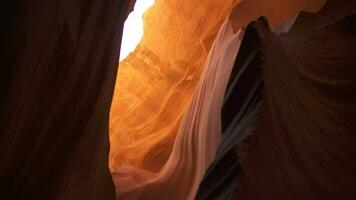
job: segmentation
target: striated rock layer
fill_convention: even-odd
[[[130,199],[134,196],[138,196],[142,199],[156,199],[156,198],[177,200],[184,199],[194,199],[196,191],[200,183],[202,176],[209,165],[215,157],[216,149],[220,141],[220,133],[221,128],[219,119],[224,92],[237,54],[241,40],[242,31],[234,32],[231,22],[227,17],[220,29],[207,58],[199,81],[194,91],[192,100],[184,114],[174,145],[173,150],[167,162],[159,173],[147,177],[147,173],[139,169],[121,167],[114,176],[115,183],[118,187],[119,198]],[[143,180],[137,179],[142,176]]]
[[[317,14],[301,12],[290,33],[277,35],[271,31],[266,20],[262,18],[248,25],[226,93],[222,113],[223,136],[215,161],[209,168],[199,189],[196,199],[233,199],[256,199],[354,199],[356,194],[353,188],[356,183],[353,175],[356,169],[355,156],[355,88],[356,73],[355,66],[355,20],[356,2],[352,0],[342,2],[330,0]],[[262,94],[261,108],[256,116],[254,107],[260,104],[259,98]]]
[[[117,58],[119,54],[120,40],[124,21],[134,2],[130,0],[94,0],[90,1],[82,0],[30,0],[6,0],[0,2],[2,13],[8,15],[0,21],[10,20],[1,26],[0,60],[0,178],[0,199],[64,199],[68,200],[91,199],[107,200],[116,198],[114,187],[107,164],[109,151],[108,128],[109,109],[117,70]]]
[[[111,144],[110,159],[110,168],[113,173],[124,164],[158,173],[171,153],[175,137],[184,111],[188,104],[201,73],[203,63],[220,26],[232,7],[236,4],[235,0],[224,1],[218,0],[205,1],[201,0],[158,0],[144,15],[144,35],[138,47],[124,60],[120,64],[110,116],[110,140]]]
[[[241,172],[237,178],[236,199],[303,199],[355,199],[356,195],[355,189],[356,181],[354,176],[356,167],[356,139],[355,135],[356,125],[356,59],[355,55],[356,49],[356,13],[338,22],[305,30],[295,30],[291,33],[278,36],[271,32],[266,22],[260,21],[252,24],[261,42],[260,47],[262,62],[262,78],[264,86],[260,112],[257,118],[255,133],[243,142],[248,145],[243,156],[239,149],[236,150],[241,158]],[[356,7],[353,3],[354,12]]]

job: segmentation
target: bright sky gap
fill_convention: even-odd
[[[133,52],[136,47],[140,41],[143,35],[143,23],[142,18],[143,14],[147,9],[153,5],[155,0],[137,0],[134,9],[129,15],[126,21],[125,21],[123,34],[120,53],[120,60],[118,61],[121,61],[127,57],[131,52]]]

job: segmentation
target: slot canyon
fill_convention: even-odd
[[[120,62],[111,110],[110,129],[111,143],[110,168],[113,172],[120,166],[127,164],[154,172],[158,171],[166,161],[171,152],[173,144],[184,110],[191,99],[192,93],[199,79],[202,69],[210,48],[221,24],[233,6],[235,1],[212,1],[208,3],[200,0],[192,1],[159,0],[143,15],[144,27],[144,33],[142,39],[135,50]]]
[[[356,0],[94,0],[5,0],[0,3],[1,19],[0,44],[0,199],[109,200],[184,200],[237,199],[241,200],[266,199],[316,199],[356,199]]]

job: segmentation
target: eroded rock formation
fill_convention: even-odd
[[[191,1],[173,0],[158,0],[144,15],[144,35],[139,45],[133,53],[120,63],[115,92],[111,109],[110,124],[110,138],[111,144],[110,167],[113,172],[123,165],[127,164],[154,172],[158,172],[169,157],[183,112],[191,98],[192,92],[199,78],[202,67],[212,43],[221,24],[235,3],[234,0],[225,1],[215,0],[206,1],[198,0]]]
[[[356,1],[344,1],[342,5],[337,1],[328,1],[321,11],[316,14],[301,12],[290,33],[278,35],[272,32],[265,18],[255,21],[248,26],[231,78],[222,110],[223,135],[216,159],[207,171],[197,194],[197,199],[209,199],[213,198],[232,199],[351,199],[355,198],[353,171],[356,167],[355,158],[354,116],[355,82],[355,58],[353,54],[355,46],[355,29],[351,24],[355,24]],[[253,110],[262,95],[262,102],[257,117]]]
[[[116,82],[118,53],[123,23],[134,2],[129,0],[114,1],[108,0],[50,0],[46,1],[28,0],[1,1],[1,7],[7,17],[2,18],[0,64],[0,199],[115,199],[114,188],[108,168],[109,142],[108,137],[109,109],[115,86],[115,92],[110,121],[111,142],[110,167],[113,172],[127,164],[143,171],[141,178],[152,179],[161,170],[169,155],[184,111],[187,106],[200,75],[204,61],[223,20],[236,2],[217,0],[201,1],[157,0],[156,4],[145,14],[145,35],[136,50],[120,64],[120,72]],[[290,33],[278,36],[273,33],[265,20],[250,23],[237,59],[241,65],[249,68],[243,79],[236,78],[239,70],[233,70],[222,112],[223,139],[216,161],[211,167],[201,185],[197,199],[225,198],[257,199],[355,199],[355,176],[356,85],[355,61],[356,42],[355,17],[356,5],[354,0],[330,0],[319,14],[302,13]],[[190,174],[193,170],[184,171],[185,165],[179,165],[176,171],[168,171],[178,179],[165,180],[151,184],[146,188],[132,192],[128,197],[146,199],[162,199],[161,193],[165,193],[164,199],[169,199],[172,190],[176,192],[175,198],[188,197],[180,191],[191,191]],[[253,109],[250,118],[257,118],[256,122],[246,118],[235,124],[234,119],[246,113],[241,103],[247,100]],[[234,128],[244,126],[257,128],[248,130],[250,137],[235,138],[235,128],[230,132],[226,131],[230,125]],[[249,70],[262,72],[256,76],[249,76]],[[257,77],[259,85],[262,81],[264,87],[253,87]],[[257,105],[261,95],[261,109]],[[182,144],[196,144],[191,141]],[[259,93],[254,97],[256,88]],[[236,88],[232,83],[236,79]],[[248,101],[251,94],[253,101]]]
[[[129,0],[95,0],[91,1],[81,0],[50,0],[46,1],[34,0],[17,0],[15,1],[1,1],[1,9],[8,10],[7,17],[0,20],[9,20],[2,27],[0,61],[1,70],[0,139],[0,199],[98,199],[103,200],[115,198],[114,187],[107,165],[109,152],[108,129],[109,110],[117,69],[117,60],[123,23],[134,2]]]

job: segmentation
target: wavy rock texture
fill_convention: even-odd
[[[259,50],[259,40],[256,36],[256,31],[249,25],[246,29],[244,37],[231,73],[229,83],[226,89],[224,100],[221,110],[222,138],[214,161],[205,174],[196,197],[198,199],[230,199],[234,196],[235,179],[240,171],[240,166],[238,161],[238,157],[235,151],[235,146],[247,137],[254,131],[257,114],[259,110],[260,99],[262,94],[262,82],[260,65],[261,63]],[[298,15],[296,15],[278,26],[274,30],[275,33],[280,34],[289,31]]]
[[[260,55],[258,49],[259,40],[257,40],[250,24],[246,29],[245,34],[234,65],[226,91],[221,111],[222,137],[214,160],[206,172],[204,177],[197,192],[196,199],[232,199],[236,185],[236,178],[239,173],[241,168],[238,161],[238,157],[234,147],[254,131],[257,114],[259,110],[259,104],[262,93],[262,84],[260,64]]]
[[[10,7],[1,20],[7,22],[1,27],[0,80],[0,199],[114,199],[114,189],[108,169],[108,116],[117,69],[116,65],[123,23],[128,11],[133,7],[133,1],[91,0],[46,0],[12,0],[13,5],[9,6],[9,0],[0,2],[2,11]],[[260,112],[257,116],[257,128],[252,136],[240,143],[234,152],[228,151],[228,157],[219,157],[217,168],[224,174],[211,178],[205,186],[207,199],[218,197],[225,199],[233,196],[218,195],[222,188],[234,191],[237,199],[355,199],[356,141],[355,137],[356,123],[356,71],[356,45],[355,14],[347,18],[356,9],[354,0],[337,1],[329,0],[325,10],[316,15],[304,15],[297,22],[291,33],[278,36],[272,33],[265,22],[256,22],[251,25],[259,46],[264,86]],[[145,35],[136,51],[121,64],[122,74],[118,78],[110,124],[112,146],[110,164],[111,170],[124,169],[130,172],[133,168],[121,168],[124,164],[130,164],[140,170],[137,177],[122,177],[134,182],[152,179],[168,158],[183,111],[188,104],[210,47],[223,20],[233,5],[234,1],[188,1],[158,0],[155,5],[145,16]],[[173,184],[166,186],[177,190],[175,195],[164,189],[159,182],[151,187],[158,192],[141,198],[161,199],[160,192],[167,192],[163,199],[181,198],[179,190],[190,190],[190,184]],[[232,177],[227,182],[226,175],[239,175],[235,180],[236,185],[230,185]],[[183,181],[186,174],[175,173]],[[131,199],[140,198],[140,190]],[[227,140],[227,148],[235,140]],[[236,174],[230,173],[231,165]],[[239,159],[239,166],[233,161]]]
[[[158,173],[171,153],[174,141],[184,110],[189,102],[200,75],[203,63],[206,58],[211,45],[223,21],[236,2],[232,0],[227,1],[213,0],[206,1],[198,0],[158,0],[144,15],[144,35],[137,49],[120,63],[114,97],[112,104],[110,120],[110,139],[111,143],[110,160],[110,168],[113,173],[124,164]]]
[[[334,24],[277,36],[269,30],[267,23],[257,22],[254,26],[261,41],[262,73],[264,88],[260,112],[257,121],[255,133],[244,142],[249,144],[241,161],[241,172],[237,179],[236,199],[257,199],[262,197],[266,199],[302,199],[354,199],[356,195],[354,188],[356,181],[354,176],[356,167],[356,139],[355,135],[356,125],[356,59],[355,55],[356,47],[356,30],[354,25],[356,21],[356,13]],[[237,150],[238,154],[242,152]]]
[[[197,188],[206,169],[215,157],[216,149],[220,141],[220,136],[221,128],[219,119],[224,90],[225,90],[239,47],[242,31],[234,32],[231,22],[227,17],[220,29],[207,58],[199,81],[194,91],[192,100],[184,114],[174,145],[173,150],[167,162],[159,173],[149,176],[140,169],[128,168],[123,167],[118,170],[114,180],[118,188],[119,198],[130,199],[137,195],[141,199],[154,199],[158,198],[165,199],[194,199]],[[146,180],[136,180],[136,177],[147,177]]]
[[[352,177],[355,172],[356,166],[354,157],[356,150],[353,145],[356,141],[354,136],[355,128],[355,90],[356,70],[354,69],[356,58],[354,54],[356,37],[354,25],[356,18],[355,14],[341,21],[338,21],[356,10],[356,2],[346,1],[343,5],[334,1],[329,1],[319,13],[315,14],[302,13],[296,22],[291,33],[277,36],[270,31],[266,21],[261,20],[250,24],[246,31],[243,43],[238,56],[236,65],[241,71],[246,65],[251,69],[258,67],[263,68],[263,76],[259,79],[264,81],[263,99],[260,112],[255,125],[255,118],[248,119],[249,111],[239,112],[238,107],[249,108],[248,104],[243,103],[240,99],[247,95],[238,96],[235,92],[230,95],[230,89],[236,91],[241,88],[252,87],[257,73],[247,75],[251,80],[242,74],[238,80],[233,72],[229,85],[222,113],[222,122],[225,129],[222,142],[218,150],[217,158],[207,172],[198,192],[197,199],[208,199],[220,197],[227,199],[237,198],[242,199],[353,199],[356,195],[352,188],[356,181]],[[245,136],[249,132],[253,134],[241,142]],[[240,123],[234,123],[234,119],[240,119]],[[237,180],[233,180],[231,176],[238,176]],[[234,87],[234,79],[239,81]],[[232,107],[235,101],[236,108]],[[254,131],[251,127],[257,127]],[[236,197],[233,191],[237,191]]]
[[[247,29],[233,70],[225,97],[222,113],[223,136],[215,161],[209,168],[201,184],[196,199],[233,199],[236,193],[237,186],[237,199],[298,199],[302,198],[313,199],[354,199],[355,193],[351,189],[355,182],[352,178],[355,168],[354,156],[356,151],[352,146],[356,140],[352,135],[353,125],[349,128],[346,124],[354,124],[354,117],[342,107],[354,109],[355,71],[355,56],[351,55],[354,50],[355,30],[351,24],[355,23],[355,16],[339,21],[355,12],[356,6],[356,1],[328,1],[321,11],[315,14],[303,12],[299,15],[290,33],[277,36],[271,32],[263,19],[249,24]],[[271,69],[277,66],[285,66],[289,76],[284,75],[270,77],[276,85],[268,85],[263,91],[264,100],[272,94],[289,95],[298,100],[298,106],[294,104],[288,111],[286,106],[278,107],[278,115],[287,112],[292,118],[284,118],[268,115],[270,108],[282,103],[294,103],[290,100],[280,100],[281,97],[276,97],[268,103],[263,103],[256,125],[256,116],[253,108],[262,92],[260,87],[253,87],[264,79],[259,75],[262,66],[265,74],[273,76]],[[324,117],[329,115],[322,111],[332,102],[339,105],[341,109],[328,108],[335,111],[331,114],[337,116],[339,120],[323,122],[321,116],[313,118],[309,113],[318,113]],[[295,86],[295,79],[287,78],[296,75],[304,81],[319,82],[323,89],[309,85],[308,89],[302,84],[298,84],[297,89],[289,86]],[[340,84],[346,80],[348,85],[339,86],[336,93],[341,95],[331,101],[329,94],[335,92],[334,84]],[[318,104],[303,97],[305,95],[323,99],[323,104]],[[345,146],[337,144],[329,138],[336,136],[340,140],[350,144]],[[299,158],[313,155],[319,159],[302,162]],[[338,173],[343,181],[333,180],[329,175]],[[295,127],[296,132],[284,131],[291,126]],[[275,62],[270,63],[266,56],[273,57]],[[279,69],[272,72],[276,75],[284,71]],[[332,163],[322,167],[318,162]],[[284,121],[276,126],[271,125],[276,121]],[[291,62],[292,58],[297,58],[302,62]],[[276,135],[275,130],[281,129],[285,130]],[[337,71],[339,75],[333,76],[329,74]],[[303,117],[297,114],[301,111],[305,111]],[[327,44],[330,39],[335,44]],[[279,91],[282,87],[286,88],[283,92]],[[288,140],[283,137],[287,132]],[[301,51],[294,51],[300,48],[305,49]],[[302,146],[302,141],[309,147]],[[248,134],[253,135],[244,140]],[[297,180],[304,181],[298,185]],[[329,158],[324,152],[330,153]],[[252,184],[246,188],[246,183]],[[303,123],[303,127],[296,122]],[[238,179],[232,178],[241,175]],[[332,167],[330,171],[324,170]],[[319,131],[309,132],[314,129]],[[310,124],[306,128],[304,124]],[[341,100],[346,97],[347,101]],[[276,129],[267,128],[271,126]],[[296,144],[299,139],[300,143]]]
[[[0,3],[1,10],[15,11],[17,12],[5,12],[7,18],[1,18],[8,26],[1,26],[0,63],[1,68],[0,129],[0,199],[95,199],[106,200],[115,198],[114,186],[107,166],[109,149],[108,132],[109,109],[114,87],[123,23],[134,2],[129,0],[91,0],[49,0],[45,1],[35,0],[19,0],[11,1],[5,0]]]

